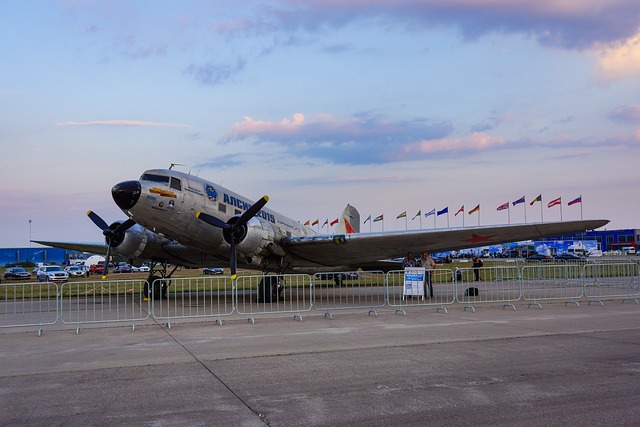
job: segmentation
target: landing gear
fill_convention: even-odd
[[[171,283],[170,279],[172,275],[176,270],[177,266],[169,273],[167,273],[167,264],[161,264],[162,268],[159,270],[155,270],[156,263],[152,263],[149,275],[146,281],[145,281],[143,293],[144,298],[163,299],[167,299],[167,290]],[[154,292],[151,292],[152,288]]]
[[[271,303],[284,300],[283,292],[285,287],[283,278],[279,275],[263,275],[258,287],[258,303]]]

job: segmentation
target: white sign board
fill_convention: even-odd
[[[421,267],[406,267],[404,277],[403,300],[405,296],[421,296],[424,300],[424,290],[425,272],[425,268]]]

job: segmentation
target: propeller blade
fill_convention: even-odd
[[[115,233],[119,233],[124,232],[137,223],[132,219],[128,219],[122,223],[118,226],[114,232]]]
[[[100,216],[93,212],[94,211],[88,210],[87,214],[94,224],[98,226],[101,230],[109,229],[108,225]]]
[[[230,261],[230,265],[231,279],[234,280],[236,279],[237,262],[237,258],[235,244],[235,240],[233,237],[231,240]]]
[[[107,250],[107,252],[105,258],[105,262],[103,270],[102,278],[103,280],[106,279],[108,272],[108,268],[110,257],[111,246],[109,243]]]
[[[226,229],[231,227],[230,225],[214,216],[201,212],[197,212],[196,217],[201,220],[210,225],[220,228]]]
[[[267,195],[265,195],[255,203],[241,215],[237,222],[234,224],[234,228],[245,224],[259,212],[265,205],[269,199]]]

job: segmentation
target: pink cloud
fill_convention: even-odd
[[[425,140],[405,145],[404,150],[408,153],[417,153],[421,154],[466,151],[472,150],[479,151],[490,149],[502,146],[507,143],[507,140],[489,135],[485,133],[476,132],[464,138],[448,138],[429,140]]]
[[[161,127],[184,128],[188,128],[191,126],[182,124],[166,122],[153,122],[145,121],[123,120],[106,120],[102,121],[71,122],[65,122],[55,123],[56,126],[64,127],[69,126],[115,126],[138,127]]]

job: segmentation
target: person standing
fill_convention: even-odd
[[[480,268],[483,267],[483,261],[476,256],[475,255],[472,259],[473,264],[472,265],[475,277],[475,281],[479,281],[480,279]]]
[[[408,252],[407,255],[407,256],[403,261],[402,266],[403,264],[403,268],[410,267],[416,267],[416,261],[414,257],[412,252]]]
[[[435,268],[436,264],[434,260],[427,251],[424,251],[422,257],[419,263],[420,266],[425,268],[425,276],[424,291],[425,297],[427,294],[427,285],[428,287],[428,292],[429,298],[433,298],[432,274],[432,270]]]

